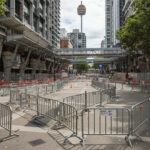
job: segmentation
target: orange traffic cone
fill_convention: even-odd
[[[71,83],[70,88],[72,88],[72,84]]]

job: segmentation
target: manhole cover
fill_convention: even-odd
[[[41,139],[38,139],[36,140],[28,142],[33,146],[37,146],[45,143],[47,143]]]

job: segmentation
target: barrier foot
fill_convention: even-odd
[[[83,138],[82,143],[83,148],[85,145],[85,140]]]
[[[50,129],[57,130],[65,127],[63,124],[59,123],[55,125]]]
[[[125,138],[125,140],[130,147],[132,147],[133,146],[129,135],[128,134]]]
[[[140,135],[136,133],[135,132],[135,136],[141,141],[144,142],[144,141]]]
[[[72,134],[69,136],[65,138],[64,143],[66,143],[69,138],[76,136],[74,132],[73,134]]]
[[[13,134],[4,138],[0,139],[0,143],[4,141],[10,140],[11,139],[15,137],[18,137],[20,135],[18,134]]]

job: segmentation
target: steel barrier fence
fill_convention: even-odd
[[[36,95],[34,96],[41,94],[46,94],[60,90],[67,82],[68,84],[68,80],[64,80],[66,81],[57,81],[53,83],[49,84],[42,84],[30,86],[25,87],[13,88],[10,90],[10,103],[20,103],[20,101],[17,101],[20,99],[20,95],[21,93],[25,93],[27,96],[27,94]]]
[[[102,89],[98,91],[90,92],[86,92],[85,90],[85,93],[67,97],[63,99],[63,102],[69,104],[73,106],[78,110],[81,110],[85,108],[85,109],[87,108],[95,105],[98,104],[101,106],[103,106],[103,105],[111,102],[113,97],[117,96],[116,95],[116,89],[117,88],[113,87],[109,89]]]
[[[137,104],[133,106],[132,105],[131,112],[131,133],[129,134],[134,135],[135,135],[141,140],[143,139],[136,133],[139,128],[145,123],[150,121],[150,99],[148,100],[146,100]]]
[[[10,106],[6,105],[0,103],[0,127],[7,131],[8,132],[8,136],[4,137],[5,138],[0,139],[0,143],[1,142],[5,139],[11,136],[15,135],[16,137],[16,134],[12,134],[12,110]]]
[[[130,110],[129,110],[125,108],[87,108],[89,109],[84,109],[82,112],[82,132],[83,144],[84,146],[85,135],[129,135],[130,133]],[[87,112],[86,116],[85,113],[85,112]]]
[[[58,121],[59,125],[63,125],[73,132],[74,133],[70,136],[77,136],[78,134],[78,113],[75,107],[72,106],[68,104],[66,104],[57,100],[45,98],[38,96],[26,94],[28,95],[26,95],[22,93],[20,97],[20,104],[25,107],[29,108],[32,110],[37,112],[37,117],[39,116],[43,116],[51,118],[57,121]]]

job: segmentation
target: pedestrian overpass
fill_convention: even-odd
[[[73,64],[77,64],[94,63],[109,64],[113,62],[118,60],[120,58],[124,58],[126,55],[126,51],[124,49],[118,48],[64,48],[62,49],[54,49],[55,54],[56,54],[61,57],[68,60],[68,61]],[[78,57],[85,57],[85,59],[75,59]],[[97,59],[96,57],[102,57],[101,59]],[[94,59],[87,59],[88,57],[92,58]]]
[[[118,60],[120,58],[117,57],[113,57],[115,58],[110,58],[96,59],[69,59],[69,62],[72,64],[84,64],[88,63],[101,64],[109,64],[113,62]]]
[[[126,55],[124,54],[126,54],[124,50],[120,48],[64,48],[62,49],[56,49],[54,50],[56,54],[65,58],[83,57],[104,57],[108,58],[113,57],[121,57]]]

